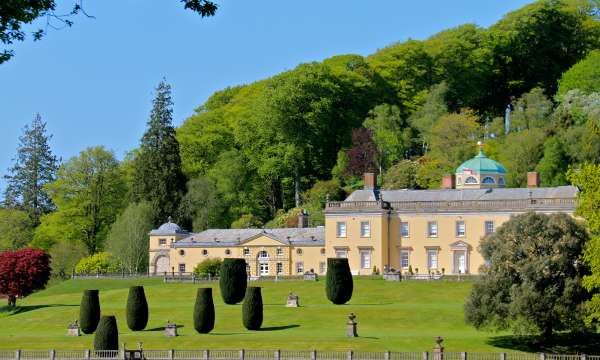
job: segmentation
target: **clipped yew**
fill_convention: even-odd
[[[194,327],[198,333],[208,333],[213,330],[215,319],[215,312],[212,293],[212,288],[199,288],[197,291],[197,295],[193,313]]]
[[[232,258],[223,259],[219,276],[220,276],[219,282],[221,295],[225,303],[230,305],[239,303],[243,300],[246,292],[247,282],[246,263],[244,259]]]
[[[118,350],[119,345],[117,324],[115,316],[102,316],[98,324],[95,335],[94,340],[94,350]]]
[[[126,309],[127,323],[128,327],[133,331],[140,331],[144,329],[148,322],[148,306],[143,286],[132,286],[129,290]]]
[[[335,304],[343,304],[347,302],[351,299],[353,290],[353,280],[347,258],[328,258],[327,261],[326,288],[326,294],[328,299]]]
[[[99,290],[95,289],[96,290],[84,290],[80,306],[80,311],[79,322],[81,330],[84,334],[92,334],[96,329],[100,320],[100,315]]]
[[[243,325],[249,330],[259,330],[262,324],[263,320],[263,305],[261,291],[261,287],[255,287],[251,286],[247,288],[244,300],[243,307]]]

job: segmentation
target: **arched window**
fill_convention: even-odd
[[[298,255],[302,255],[302,249],[300,248],[299,247],[296,251]]]
[[[498,182],[500,186],[504,186],[505,185],[505,181],[503,177],[500,177]]]
[[[495,184],[495,181],[493,177],[487,176],[482,180],[482,184]]]
[[[263,250],[259,252],[258,257],[261,258],[268,258],[269,256],[267,251]]]
[[[470,176],[465,179],[465,184],[477,184],[478,182],[476,178],[472,176]]]
[[[179,254],[180,256],[184,256],[185,254],[185,252],[182,248],[180,251],[179,249]]]
[[[204,256],[208,255],[208,250],[204,249],[203,248],[202,253]]]
[[[230,249],[226,249],[225,252],[226,255],[230,255],[231,254],[231,250]]]
[[[326,251],[325,248],[322,248],[320,251],[321,255],[325,255]]]

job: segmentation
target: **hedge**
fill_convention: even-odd
[[[263,305],[260,287],[254,287],[252,286],[247,288],[244,300],[243,307],[243,325],[249,330],[259,330],[262,324],[263,320]]]
[[[326,288],[326,294],[328,299],[335,304],[343,304],[347,302],[351,299],[353,290],[353,280],[347,258],[328,258],[327,261]]]
[[[198,333],[208,333],[214,328],[215,318],[215,312],[212,294],[212,288],[199,288],[197,291],[197,295],[193,315],[194,327]]]
[[[243,300],[246,291],[247,283],[246,263],[244,259],[228,258],[223,261],[221,266],[219,283],[220,285],[221,296],[226,304],[236,304]]]
[[[140,331],[144,329],[148,322],[148,307],[143,286],[132,286],[129,290],[126,309],[127,320],[127,324],[130,329],[134,331]]]
[[[99,290],[84,290],[81,302],[80,309],[80,313],[79,320],[81,331],[85,334],[92,334],[96,329],[100,320],[100,313],[99,294]]]
[[[118,331],[117,324],[115,316],[101,316],[95,335],[94,340],[94,350],[118,350],[119,346],[118,335]]]

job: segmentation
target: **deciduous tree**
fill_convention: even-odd
[[[6,252],[0,253],[0,293],[7,296],[9,306],[16,306],[17,297],[25,297],[37,290],[44,288],[50,277],[50,258],[48,254],[42,250],[32,249],[29,248],[12,252]]]

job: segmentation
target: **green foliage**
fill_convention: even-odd
[[[32,241],[34,232],[31,220],[27,212],[21,210],[9,208],[0,208],[0,250],[16,250],[24,247]]]
[[[353,290],[353,281],[352,276],[348,262],[348,259],[344,258],[328,258],[327,261],[326,288],[326,293],[327,297],[332,303],[337,305],[344,304],[351,299]]]
[[[302,208],[293,208],[285,212],[280,209],[272,220],[265,224],[264,228],[283,228],[298,227],[298,217],[304,209]]]
[[[231,228],[235,229],[258,228],[262,225],[260,219],[255,216],[251,214],[245,214],[240,217],[240,218],[236,220],[231,223]]]
[[[193,272],[198,276],[209,276],[214,277],[219,275],[220,271],[223,261],[219,258],[209,258],[201,262],[194,268]]]
[[[567,71],[563,74],[558,83],[558,88],[557,95],[560,96],[565,95],[568,91],[576,89],[580,90],[586,94],[594,92],[600,92],[600,50],[593,50],[585,58],[574,65]]]
[[[79,274],[111,273],[118,271],[119,269],[118,263],[111,253],[105,252],[100,252],[82,259],[78,262],[75,268],[75,272]]]
[[[99,323],[101,310],[100,309],[99,294],[99,290],[84,290],[80,306],[79,324],[82,332],[85,334],[92,334],[96,329]]]
[[[400,189],[414,189],[418,188],[417,179],[417,174],[419,169],[419,165],[417,162],[409,160],[404,160],[399,162],[386,171],[383,177],[383,188],[387,190]]]
[[[530,91],[521,95],[521,96],[513,105],[514,110],[511,114],[511,119],[510,123],[511,131],[520,131],[525,129],[540,128],[544,127],[552,110],[553,104],[544,94],[543,89],[539,88],[535,88]]]
[[[131,272],[131,273],[146,272],[148,268],[148,234],[153,227],[153,220],[155,217],[155,211],[150,203],[145,201],[138,203],[133,203],[129,204],[112,225],[107,237],[106,247],[114,256],[124,271]]]
[[[53,245],[49,252],[51,257],[52,276],[56,278],[63,279],[69,278],[79,262],[86,254],[86,249],[80,243],[71,243],[64,241],[58,243]]]
[[[324,226],[325,218],[324,214],[325,204],[327,200],[332,201],[341,201],[345,199],[346,193],[337,179],[330,180],[316,181],[312,188],[307,191],[303,194],[303,207],[307,210],[309,218],[309,226]]]
[[[432,136],[431,132],[434,124],[438,122],[439,119],[448,114],[448,107],[446,103],[446,95],[448,91],[448,87],[446,83],[442,82],[431,87],[424,96],[419,108],[408,118],[408,120],[412,127],[418,131],[418,139],[421,144],[421,151],[427,151],[431,142]]]
[[[220,272],[219,284],[222,298],[225,303],[231,305],[236,304],[243,300],[246,290],[247,284],[246,261],[243,259],[231,258],[227,258],[223,260]]]
[[[541,186],[558,186],[567,184],[566,176],[568,160],[563,146],[557,137],[549,137],[544,143],[544,153],[542,158],[536,166],[535,170],[540,173],[541,181]]]
[[[218,196],[216,187],[211,180],[205,177],[198,177],[187,182],[187,192],[182,201],[179,211],[183,218],[191,220],[193,231],[200,232],[209,228],[219,227],[220,223],[222,205]]]
[[[539,129],[528,129],[520,132],[511,133],[503,139],[502,145],[499,149],[498,161],[504,165],[508,173],[506,177],[507,187],[522,187],[527,185],[527,172],[535,170],[537,164],[543,156],[545,135],[543,131]]]
[[[129,291],[126,308],[127,326],[133,331],[139,331],[144,330],[148,322],[149,313],[148,306],[143,286],[131,286]]]
[[[102,316],[98,324],[94,338],[94,350],[119,350],[118,331],[117,324],[115,316]]]
[[[215,318],[215,312],[212,294],[212,288],[198,288],[197,295],[193,313],[194,327],[198,333],[209,333],[214,328]]]
[[[251,330],[260,330],[263,320],[263,305],[261,291],[260,287],[251,286],[247,288],[242,309],[243,313],[243,324],[246,329]]]
[[[552,336],[553,332],[583,330],[584,304],[589,296],[582,284],[582,279],[590,270],[579,261],[589,236],[584,227],[576,222],[570,215],[564,213],[548,215],[530,212],[522,215],[515,216],[498,228],[497,232],[484,238],[480,245],[480,250],[488,265],[482,268],[483,276],[475,282],[473,289],[465,305],[465,320],[477,328],[511,329],[518,334],[542,335],[546,339]]]

